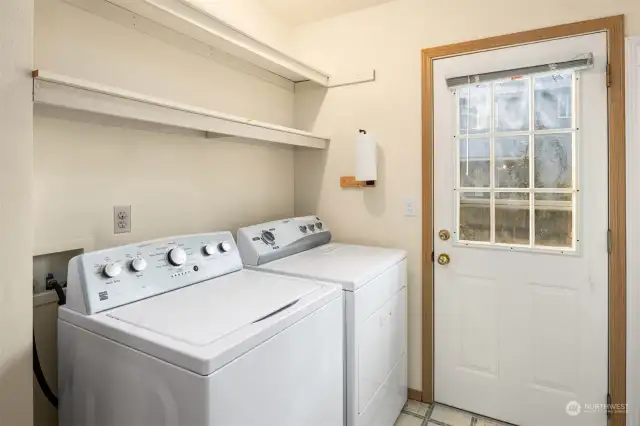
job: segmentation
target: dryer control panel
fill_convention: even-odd
[[[250,266],[256,266],[301,252],[317,246],[325,244],[331,241],[331,234],[325,223],[316,216],[307,216],[264,223],[239,229],[237,235],[238,247],[244,264]]]
[[[212,233],[184,236],[155,240],[87,253],[75,257],[69,262],[67,292],[67,308],[87,314],[92,314],[130,303],[242,269],[242,262],[231,232]]]

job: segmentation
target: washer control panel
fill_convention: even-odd
[[[330,242],[331,236],[329,229],[318,216],[307,216],[264,223],[239,229],[237,235],[238,247],[244,264],[250,266],[256,266],[300,252]]]
[[[87,253],[74,257],[69,264],[67,291],[67,307],[86,314],[92,314],[196,283],[242,269],[242,263],[231,232],[212,233],[168,238],[123,246]]]

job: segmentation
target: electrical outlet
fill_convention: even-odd
[[[131,232],[131,205],[127,206],[114,206],[114,234],[127,233]]]
[[[412,197],[406,197],[404,201],[404,215],[408,217],[411,217],[416,216],[416,206],[415,199]]]

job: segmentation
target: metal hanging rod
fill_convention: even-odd
[[[477,84],[516,77],[520,77],[539,73],[566,70],[577,70],[591,68],[593,67],[593,54],[591,53],[580,59],[573,59],[568,61],[545,64],[507,70],[495,71],[486,73],[455,77],[446,79],[447,87],[452,88],[470,84]]]

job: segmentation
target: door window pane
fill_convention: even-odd
[[[487,84],[479,84],[459,89],[459,134],[468,134],[488,133],[490,122],[490,86]]]
[[[495,193],[495,239],[496,243],[529,245],[530,235],[530,200],[529,193]]]
[[[535,136],[535,184],[536,188],[568,188],[572,187],[572,164],[573,160],[572,145],[572,133],[563,133],[561,134],[547,134]]]
[[[558,74],[540,77],[535,79],[534,88],[534,105],[535,109],[534,120],[536,130],[555,129],[568,129],[572,127],[572,119],[573,101],[572,94],[573,74]]]
[[[490,192],[461,192],[460,197],[459,218],[460,222],[459,239],[467,241],[481,241],[490,242],[490,225],[491,221],[490,204]]]
[[[495,154],[495,186],[506,188],[529,188],[529,135],[522,136],[502,137],[496,137],[494,146]]]
[[[460,187],[489,187],[490,183],[490,140],[487,138],[473,138],[469,139],[460,139],[459,163],[460,171]]]
[[[535,244],[539,246],[560,247],[572,247],[573,243],[573,223],[572,218],[573,194],[539,193],[535,195]]]
[[[529,130],[530,117],[529,113],[530,109],[529,84],[529,79],[522,79],[520,80],[512,80],[500,82],[494,84],[494,114],[495,130],[496,132]]]
[[[460,226],[456,233],[457,241],[525,247],[536,249],[554,248],[556,253],[565,253],[564,249],[577,250],[574,224],[578,182],[574,172],[577,163],[576,150],[580,142],[575,127],[577,90],[575,72],[549,72],[535,75],[481,84],[473,84],[457,89],[456,113],[458,117],[456,170],[457,220]]]

